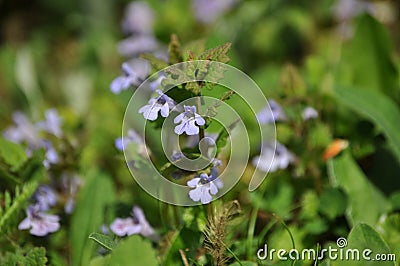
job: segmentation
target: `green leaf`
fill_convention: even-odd
[[[125,240],[121,241],[118,247],[113,250],[109,261],[109,265],[121,266],[130,265],[138,265],[155,266],[159,264],[156,258],[156,254],[149,241],[143,239],[137,235],[133,235]]]
[[[84,187],[81,190],[78,196],[74,213],[71,220],[71,241],[72,263],[74,265],[87,265],[96,250],[96,246],[87,236],[92,232],[98,230],[104,221],[105,209],[107,205],[112,204],[115,198],[115,194],[111,178],[97,171],[94,171],[88,174]]]
[[[14,199],[12,201],[10,194],[6,191],[4,194],[4,208],[0,207],[0,239],[3,234],[11,225],[13,225],[15,214],[19,211],[24,207],[26,203],[34,193],[38,187],[38,183],[36,181],[32,181],[24,184],[21,191],[20,187],[16,187]],[[1,201],[1,196],[0,199]]]
[[[371,90],[383,92],[393,97],[394,95],[398,99],[399,94],[397,80],[397,71],[391,57],[393,53],[389,35],[385,27],[369,15],[363,15],[359,19],[355,34],[348,47],[344,46],[342,59],[349,68],[351,79],[351,85],[361,86]]]
[[[225,44],[218,46],[214,48],[209,49],[204,52],[199,56],[199,60],[209,60],[216,61],[224,63],[227,63],[230,59],[227,54],[230,49],[231,45],[231,43],[225,43]]]
[[[359,88],[351,87],[336,87],[335,92],[338,100],[345,105],[369,119],[377,126],[380,128],[387,138],[391,147],[400,162],[400,129],[398,126],[400,119],[400,110],[391,99],[381,93],[374,91],[363,90]]]
[[[343,257],[345,258],[346,253],[350,259],[346,260],[347,259],[340,260],[339,258],[332,262],[332,265],[348,266],[358,266],[356,265],[364,266],[387,265],[394,266],[396,262],[392,261],[380,261],[377,263],[374,259],[376,254],[390,254],[391,252],[388,246],[379,234],[370,226],[364,223],[361,223],[354,226],[349,235],[347,240],[347,244],[346,248],[343,248]],[[372,260],[365,260],[363,257],[363,252],[366,248],[372,251],[372,253],[368,255],[371,259]],[[358,260],[352,259],[352,256],[357,252],[350,252],[355,249],[359,250],[360,259]]]
[[[346,214],[350,224],[354,225],[361,222],[367,223],[373,226],[376,224],[379,218],[388,208],[388,202],[382,193],[367,179],[362,171],[347,151],[342,154],[342,155],[335,157],[330,165],[329,165],[331,173],[331,181],[333,186],[337,185],[345,191],[349,200]],[[366,203],[368,206],[368,211],[366,211]]]
[[[19,145],[12,142],[6,140],[0,137],[0,155],[8,165],[12,166],[12,170],[18,170],[24,163],[28,159],[24,149]]]
[[[111,250],[115,249],[117,245],[111,237],[103,234],[97,233],[92,233],[89,235],[89,239],[93,240],[99,244],[106,249],[111,251]]]
[[[0,264],[3,265],[11,266],[18,265],[41,266],[45,266],[48,261],[46,256],[46,252],[45,248],[41,247],[35,247],[28,250],[24,249],[18,249],[14,252],[16,253],[6,252],[4,256],[5,257],[0,256]]]
[[[345,194],[340,190],[336,188],[328,188],[323,191],[320,197],[320,201],[319,208],[320,212],[324,214],[330,219],[332,220],[339,216],[344,214],[347,207],[347,199]]]

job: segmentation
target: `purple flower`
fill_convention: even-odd
[[[62,135],[61,124],[62,126],[62,119],[59,115],[56,109],[50,109],[45,112],[45,121],[38,122],[36,125],[38,129],[44,130],[49,133],[54,135],[57,137],[61,137]]]
[[[210,24],[214,22],[221,14],[227,11],[233,7],[237,2],[237,0],[217,0],[219,1],[211,0],[192,0],[192,7],[195,13],[195,16],[198,21],[205,24]]]
[[[278,142],[276,143],[276,147],[275,151],[273,143],[269,143],[264,146],[261,155],[253,158],[252,163],[253,165],[262,171],[267,172],[274,172],[278,170],[287,168],[289,164],[294,162],[295,158],[293,154],[289,151],[288,151],[286,147]],[[269,165],[271,167],[268,169]]]
[[[313,108],[308,106],[308,107],[305,108],[302,113],[303,120],[308,120],[313,119],[318,117],[318,112]]]
[[[188,181],[187,184],[189,187],[194,188],[189,192],[189,196],[193,201],[198,202],[196,201],[201,201],[202,204],[207,204],[211,202],[212,200],[212,195],[216,195],[218,193],[218,189],[222,189],[223,185],[222,181],[220,179],[216,179],[210,180],[214,177],[209,177],[207,174],[203,173],[198,177],[196,177]]]
[[[119,94],[123,90],[125,90],[132,86],[136,86],[140,85],[147,76],[149,74],[150,68],[148,61],[140,59],[135,59],[129,63],[122,63],[122,69],[124,74],[118,77],[111,82],[110,87],[111,91],[115,94]]]
[[[174,122],[176,124],[180,122],[181,122],[181,124],[177,125],[174,130],[176,134],[180,135],[186,132],[187,135],[197,135],[199,132],[199,127],[197,126],[201,126],[205,124],[205,120],[198,114],[196,112],[196,107],[194,106],[184,106],[184,112],[175,117]]]
[[[137,33],[140,34],[151,34],[153,26],[154,19],[154,15],[153,11],[150,6],[146,2],[142,1],[136,1],[130,3],[125,10],[125,14],[124,18],[122,22],[122,28],[123,32],[129,34],[133,34]]]
[[[36,201],[40,211],[46,211],[50,209],[50,207],[55,205],[57,200],[57,196],[53,189],[46,185],[42,185],[44,186],[39,186],[34,195],[34,197]]]
[[[158,97],[152,98],[148,101],[148,104],[144,106],[139,109],[139,113],[143,113],[144,118],[148,120],[155,121],[158,117],[158,113],[160,112],[162,117],[168,117],[170,110],[172,110],[175,106],[175,102],[169,97],[165,94],[163,93],[159,90],[155,91],[160,95]]]
[[[30,234],[38,236],[44,236],[49,233],[56,232],[60,227],[59,221],[59,217],[56,215],[47,214],[41,211],[39,205],[29,205],[26,211],[27,217],[19,224],[18,229],[21,230],[26,230],[30,229]]]
[[[40,140],[38,133],[39,133],[37,129],[22,112],[15,112],[13,115],[13,119],[15,126],[10,127],[6,129],[3,133],[4,138],[12,142],[17,143],[25,142],[34,147],[38,147]]]
[[[171,156],[171,160],[174,162],[175,162],[183,158],[184,157],[186,156],[180,151],[173,150],[173,152]]]
[[[155,235],[154,229],[150,225],[146,219],[143,212],[141,208],[134,206],[132,210],[132,217],[124,218],[116,218],[110,226],[111,231],[117,235],[122,236],[136,234],[140,234],[146,237],[154,237]]]
[[[148,34],[144,35],[145,34],[142,35],[132,36],[125,39],[119,42],[117,47],[118,51],[122,56],[129,57],[136,56],[142,53],[155,51],[158,47],[159,46],[157,41],[153,35]]]

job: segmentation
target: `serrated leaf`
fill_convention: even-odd
[[[181,45],[178,39],[177,35],[173,34],[172,33],[168,49],[169,57],[169,63],[171,64],[175,64],[181,62],[182,62],[182,54]]]
[[[218,46],[214,48],[209,49],[204,52],[199,56],[199,60],[209,60],[216,61],[224,63],[227,63],[230,59],[227,54],[230,49],[231,45],[231,43],[225,43],[225,44]]]
[[[400,162],[400,129],[398,126],[400,119],[400,110],[392,100],[380,92],[364,89],[352,87],[336,87],[335,91],[338,101],[364,116],[380,128],[387,138],[391,147]]]
[[[24,149],[19,145],[15,143],[6,140],[0,137],[0,155],[8,165],[12,166],[12,170],[18,170],[28,158]]]
[[[103,234],[98,233],[94,232],[96,233],[91,233],[88,238],[96,242],[106,249],[111,251],[112,250],[117,247],[117,245],[111,237]]]

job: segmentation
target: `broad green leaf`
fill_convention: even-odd
[[[362,15],[359,20],[354,36],[349,45],[344,47],[342,59],[349,69],[352,83],[348,84],[364,87],[367,89],[383,92],[391,96],[399,96],[397,80],[397,71],[391,57],[393,53],[388,33],[384,26],[378,22],[372,17],[368,15]]]
[[[98,230],[104,221],[104,211],[105,207],[113,202],[115,198],[115,194],[111,180],[109,177],[97,171],[94,171],[88,174],[85,184],[78,196],[76,208],[72,217],[71,226],[71,237],[72,265],[87,265],[89,262],[97,247],[87,236],[92,232]]]
[[[156,258],[156,254],[149,241],[143,239],[139,236],[135,235],[130,237],[125,240],[120,242],[119,246],[112,251],[110,260],[109,261],[109,265],[119,266],[132,265],[138,265],[155,266],[159,264]]]
[[[369,119],[377,126],[380,128],[387,138],[391,147],[400,162],[400,129],[398,125],[400,118],[400,110],[391,99],[381,93],[353,87],[335,87],[335,94],[340,102]]]
[[[89,239],[93,240],[99,244],[106,249],[111,251],[111,250],[115,249],[117,245],[111,237],[103,234],[97,233],[92,233],[89,235]]]
[[[12,166],[13,170],[17,170],[28,158],[27,157],[24,149],[19,145],[12,142],[6,140],[0,137],[0,155],[8,165]]]
[[[350,155],[349,153],[345,152],[343,154],[333,159],[332,164],[328,166],[331,167],[331,181],[333,186],[337,185],[345,191],[348,197],[349,204],[348,205],[346,214],[350,224],[354,225],[361,222],[367,223],[373,226],[376,224],[379,218],[388,208],[388,202],[382,193],[367,179],[362,171]],[[366,210],[366,205],[369,208]]]
[[[370,226],[364,223],[361,223],[354,226],[349,235],[347,240],[347,244],[343,250],[343,258],[341,261],[340,257],[333,261],[332,260],[332,265],[349,266],[364,266],[387,265],[394,266],[396,262],[392,261],[375,261],[375,255],[380,254],[390,254],[391,252],[389,248],[385,242],[379,234]],[[371,254],[366,253],[365,255],[371,258],[371,260],[365,259],[363,257],[363,251],[367,249],[372,250]],[[359,260],[353,258],[357,258],[357,252],[359,255]],[[340,247],[336,246],[336,248],[340,251]],[[337,252],[338,256],[341,253]],[[346,261],[346,255],[348,258]],[[360,252],[354,251],[356,250]]]

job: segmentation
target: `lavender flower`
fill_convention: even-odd
[[[43,186],[39,186],[34,195],[34,198],[36,201],[40,211],[46,211],[50,209],[50,207],[55,205],[57,200],[57,196],[53,189],[50,187],[46,185],[41,185]]]
[[[308,107],[305,108],[302,113],[303,120],[308,120],[313,119],[318,117],[318,112],[313,108],[308,106]]]
[[[205,124],[205,120],[198,114],[196,112],[196,107],[194,106],[184,106],[184,112],[175,117],[174,122],[176,124],[180,122],[181,122],[181,124],[177,125],[174,130],[176,134],[180,135],[186,132],[187,135],[197,135],[199,132],[199,127],[197,126],[201,126]]]
[[[139,109],[139,113],[143,113],[144,118],[148,120],[155,121],[158,117],[158,113],[160,112],[162,117],[168,117],[170,110],[174,108],[175,106],[175,102],[169,97],[165,94],[163,93],[159,90],[155,91],[160,95],[158,97],[152,98],[148,101],[148,104]]]
[[[44,130],[51,134],[55,135],[57,137],[61,137],[62,135],[61,124],[62,126],[62,120],[58,113],[56,109],[50,109],[45,112],[45,121],[38,122],[36,125],[38,129]]]
[[[153,26],[154,19],[154,15],[153,11],[150,6],[146,2],[142,1],[136,1],[130,3],[125,10],[125,14],[124,18],[122,22],[122,29],[124,33],[131,34],[151,34]]]
[[[220,189],[224,186],[221,180],[214,177],[209,177],[207,174],[203,173],[198,177],[196,177],[188,181],[187,184],[189,187],[194,188],[189,192],[189,196],[193,201],[198,202],[196,201],[201,201],[202,204],[207,204],[211,202],[212,200],[212,195],[216,195],[218,193],[218,189]],[[213,180],[210,179],[214,178]]]
[[[175,162],[183,158],[184,156],[184,154],[180,151],[173,150],[173,152],[171,156],[171,160],[174,162]]]
[[[143,212],[141,208],[134,206],[132,210],[132,216],[134,217],[129,217],[124,219],[120,218],[116,218],[110,226],[111,231],[117,235],[122,236],[136,234],[140,234],[146,237],[155,238],[155,232],[146,219]]]
[[[26,142],[31,146],[35,147],[39,146],[40,139],[38,135],[38,130],[29,120],[23,113],[19,112],[15,112],[13,115],[13,119],[15,126],[10,127],[5,130],[3,134],[4,138],[12,142],[17,143]]]
[[[221,14],[227,11],[233,7],[237,2],[237,0],[217,0],[219,1],[211,0],[192,0],[192,7],[195,13],[195,16],[198,21],[204,24],[210,24],[214,22]]]
[[[149,83],[149,87],[150,87],[152,91],[157,91],[155,90],[161,89],[161,84],[162,80],[166,78],[165,75],[161,74],[157,79]]]
[[[258,121],[260,125],[272,123],[278,121],[282,121],[286,120],[286,115],[281,106],[272,99],[268,100],[269,107],[267,106],[259,112],[256,116]]]
[[[30,229],[30,234],[38,236],[44,236],[49,233],[56,232],[60,228],[59,219],[60,218],[56,215],[47,214],[40,211],[40,205],[29,205],[26,211],[27,217],[19,224],[18,229],[21,230],[26,230]]]
[[[287,168],[289,164],[294,162],[295,158],[293,154],[287,150],[285,146],[277,142],[276,144],[276,148],[274,151],[274,145],[271,143],[266,144],[263,149],[261,156],[257,156],[253,158],[252,163],[253,165],[262,171],[267,172],[274,172],[278,170]],[[268,169],[269,165],[271,167]]]

